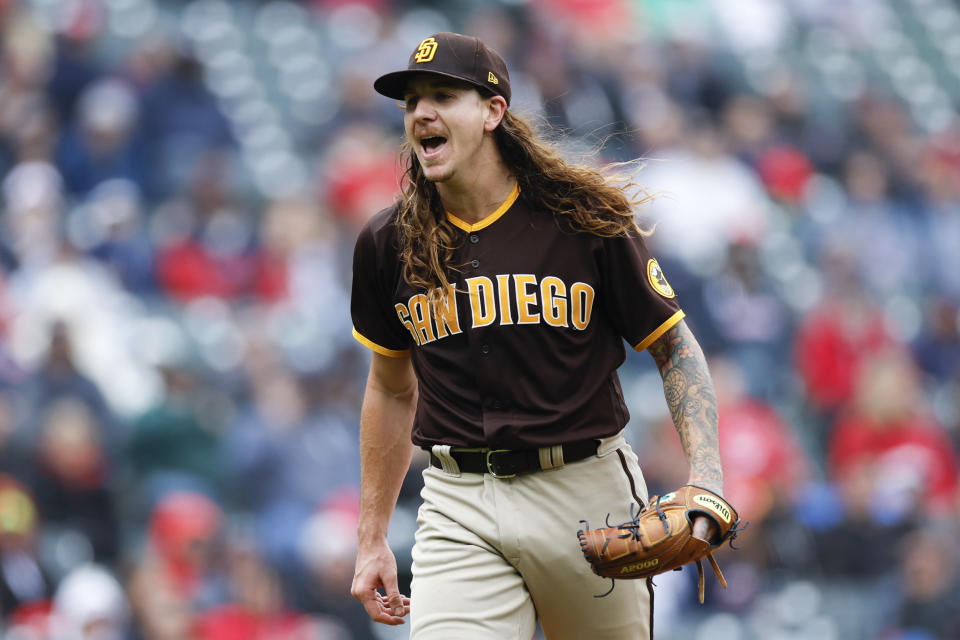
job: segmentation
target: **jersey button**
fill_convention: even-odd
[[[493,409],[498,410],[502,409],[503,408],[503,404],[498,400],[492,403],[492,405]]]
[[[488,344],[484,344],[480,346],[480,350],[481,354],[486,355],[490,353],[490,348]]]
[[[471,261],[471,266],[475,269],[479,268],[480,264],[479,260],[475,260],[477,259]]]
[[[469,241],[474,244],[477,244],[479,241],[479,236],[475,234],[471,234],[469,237]]]

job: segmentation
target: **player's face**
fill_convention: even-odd
[[[447,182],[463,174],[467,168],[479,161],[485,151],[484,138],[490,111],[489,99],[483,97],[468,84],[441,78],[423,76],[414,78],[409,84],[405,95],[404,106],[405,111],[404,122],[406,135],[415,152],[427,179],[436,182]]]

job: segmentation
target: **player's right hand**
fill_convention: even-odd
[[[404,617],[410,613],[410,599],[399,592],[397,576],[397,568],[395,558],[386,541],[383,540],[375,544],[360,544],[351,594],[362,603],[367,613],[373,621],[389,625],[397,625],[404,624]],[[380,593],[379,589],[383,589],[384,593]]]

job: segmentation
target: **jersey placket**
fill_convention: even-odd
[[[491,444],[490,437],[499,423],[498,416],[505,407],[505,402],[490,391],[496,387],[495,382],[498,370],[503,368],[497,365],[501,360],[495,335],[497,326],[501,324],[499,290],[495,274],[491,272],[484,257],[489,255],[485,245],[490,235],[482,230],[466,231],[460,250],[461,278],[457,286],[469,290],[469,282],[474,278],[487,278],[493,287],[491,310],[485,307],[486,301],[473,301],[470,296],[465,296],[467,306],[481,305],[482,315],[492,314],[493,318],[490,323],[478,326],[474,311],[465,308],[464,317],[470,318],[471,326],[466,333],[472,362],[475,363],[474,376],[479,399],[484,443]]]

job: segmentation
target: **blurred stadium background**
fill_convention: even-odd
[[[657,579],[657,639],[923,640],[960,638],[957,447],[960,424],[960,13],[956,0],[303,0],[0,0],[0,636],[7,640],[220,640],[401,638],[405,629],[373,629],[350,596],[358,483],[357,422],[368,354],[349,337],[349,266],[355,233],[396,191],[401,112],[370,89],[373,77],[404,62],[412,45],[436,30],[459,30],[483,37],[509,60],[518,108],[553,126],[572,155],[603,145],[596,162],[647,157],[642,182],[661,197],[639,214],[658,228],[651,242],[710,358],[718,390],[727,495],[750,523],[738,550],[719,553],[730,587],[723,591],[709,578],[707,603],[699,607],[687,570]],[[630,354],[621,374],[633,414],[628,430],[654,493],[684,482],[685,470],[654,367],[646,354]],[[406,582],[422,459],[415,460],[390,531]]]

